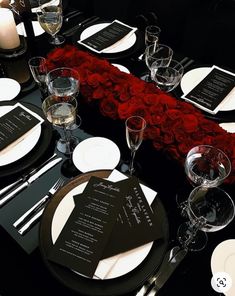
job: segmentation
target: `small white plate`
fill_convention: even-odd
[[[19,93],[21,89],[21,87],[19,83],[15,80],[10,78],[0,78],[0,101],[9,101],[14,99]]]
[[[83,173],[90,171],[102,169],[114,169],[119,162],[120,158],[120,151],[117,145],[112,141],[106,138],[100,137],[93,137],[85,140],[78,144],[74,150],[72,158],[75,166]]]
[[[41,35],[45,32],[40,25],[38,21],[32,21],[33,28],[35,36],[37,36]],[[22,22],[17,25],[17,31],[19,35],[24,35],[22,36],[27,37],[25,30],[24,24]]]
[[[181,80],[180,85],[183,93],[186,94],[189,92],[200,82],[208,75],[212,68],[210,67],[199,67],[201,68],[196,68],[185,73]],[[235,101],[234,97],[235,95],[234,93],[231,93],[235,91],[231,91],[230,96],[231,94],[231,98],[227,99],[226,100],[224,104],[222,104],[219,111],[227,111],[234,110],[235,108]]]
[[[219,125],[225,130],[230,133],[235,133],[235,122],[229,122],[227,123],[220,123]]]
[[[130,72],[125,66],[118,64],[113,63],[112,65],[116,67],[121,71],[129,74]]]
[[[234,296],[235,294],[235,267],[234,269],[235,263],[235,239],[230,239],[224,241],[217,246],[214,250],[211,259],[211,267],[213,275],[218,272],[225,272],[229,274],[232,279],[233,283],[231,289],[230,287],[229,291],[223,293],[227,296]]]
[[[112,48],[103,50],[103,53],[118,53],[126,50],[132,47],[135,43],[137,38],[135,33],[128,38],[124,38],[122,42],[121,42],[116,46]],[[80,39],[82,40],[87,38],[97,32],[101,30],[105,27],[111,24],[109,23],[100,23],[91,26],[85,29],[81,34]]]
[[[35,130],[28,134],[25,138],[10,149],[0,156],[0,166],[8,165],[9,164],[14,162],[18,160],[24,156],[32,150],[37,143],[40,137],[41,133],[41,125],[39,125]],[[13,106],[0,106],[0,117],[15,107]]]

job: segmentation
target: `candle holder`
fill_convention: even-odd
[[[21,56],[26,53],[27,49],[27,44],[25,40],[24,36],[19,36],[20,41],[20,45],[18,47],[11,49],[6,49],[0,48],[0,58],[16,58],[20,56]]]

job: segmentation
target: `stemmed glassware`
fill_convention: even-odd
[[[160,27],[159,27],[155,25],[150,25],[145,28],[145,45],[146,47],[150,45],[155,44],[159,42],[159,38],[161,31]]]
[[[39,88],[43,99],[47,96],[47,92],[46,77],[47,73],[46,60],[45,58],[40,56],[36,56],[29,59],[28,64],[32,75]]]
[[[180,62],[179,62],[175,60],[171,60],[169,64],[164,60],[166,59],[158,59],[154,61],[150,67],[151,73],[151,77],[152,81],[156,82],[156,86],[160,89],[166,92],[169,92],[175,89],[178,85],[183,77],[184,69]]]
[[[216,187],[223,183],[223,182],[229,175],[231,171],[231,163],[228,157],[224,152],[217,148],[209,145],[199,145],[192,148],[188,153],[186,157],[185,164],[185,171],[186,175],[192,186]],[[181,191],[177,196],[177,203],[181,210],[181,213],[184,217],[187,206],[187,201],[185,201],[185,195]]]
[[[57,34],[60,30],[62,26],[63,21],[62,6],[61,0],[48,1],[44,0],[39,1],[40,9],[37,13],[38,20],[41,26],[47,33],[51,35],[51,39],[49,42],[54,45],[59,45],[63,43],[64,43],[65,39],[63,36]]]
[[[125,123],[126,131],[126,136],[127,144],[131,152],[131,159],[129,167],[129,172],[131,176],[135,171],[134,166],[134,160],[136,152],[141,144],[143,139],[145,127],[146,127],[146,123],[145,119],[140,116],[132,116],[128,118],[127,119]]]
[[[234,217],[235,210],[234,203],[230,196],[223,190],[217,187],[212,187],[198,186],[193,189],[189,196],[187,200],[187,214],[189,218],[189,222],[186,222],[180,225],[177,236],[179,241],[184,248],[193,251],[197,251],[202,250],[205,246],[207,242],[207,236],[206,232],[213,232],[221,230],[225,227],[231,222]]]
[[[68,131],[69,128],[75,123],[76,119],[77,105],[77,101],[75,97],[70,97],[68,101],[63,101],[54,95],[50,95],[43,101],[42,105],[42,109],[48,121],[52,123],[56,127],[62,128],[63,134],[62,132],[62,137],[58,140],[57,144],[57,148],[61,153],[69,155],[72,153],[74,139],[73,139]]]

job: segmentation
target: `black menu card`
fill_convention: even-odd
[[[188,94],[183,94],[182,98],[193,103],[198,107],[210,113],[215,114],[220,110],[221,104],[225,102],[228,98],[226,97],[235,86],[235,74],[231,72],[227,71],[216,66],[213,66],[212,69],[206,77],[191,90]]]
[[[123,201],[124,188],[122,184],[118,184],[96,177],[91,177],[89,181],[89,190],[83,193],[77,201],[75,207],[60,234],[48,257],[50,260],[70,268],[88,277],[92,277],[95,271],[114,226]]]
[[[7,113],[0,118],[0,153],[4,153],[4,151],[12,145],[17,143],[23,139],[26,134],[38,125],[42,123],[43,119],[39,116],[30,110],[19,103],[17,103],[12,110]]]
[[[125,37],[126,38],[136,31],[138,29],[129,26],[117,20],[115,20],[109,25],[85,39],[81,40],[77,42],[91,49],[96,52],[100,53],[105,49],[116,43]]]

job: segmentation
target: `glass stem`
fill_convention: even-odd
[[[130,175],[132,175],[134,171],[134,160],[136,152],[136,150],[131,150],[131,159],[129,169]]]

